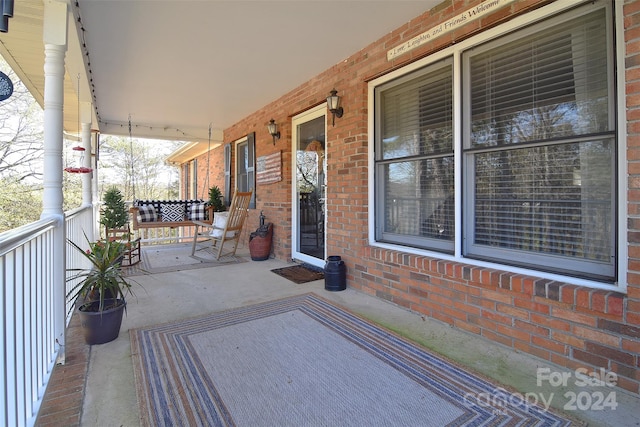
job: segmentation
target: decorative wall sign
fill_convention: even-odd
[[[448,33],[472,21],[480,18],[502,7],[514,2],[515,0],[486,0],[480,4],[456,16],[401,44],[392,49],[387,52],[387,60],[389,61],[443,35]]]
[[[0,101],[3,101],[7,99],[12,95],[13,91],[13,84],[10,78],[4,73],[0,72]]]
[[[282,181],[281,168],[281,151],[257,158],[257,162],[256,169],[257,169],[256,178],[258,184],[267,184]]]

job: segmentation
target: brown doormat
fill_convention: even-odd
[[[298,265],[270,270],[273,272],[281,276],[298,284],[324,279],[324,275],[323,270],[317,267],[306,265]]]

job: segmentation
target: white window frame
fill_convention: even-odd
[[[589,287],[626,292],[627,287],[626,274],[628,259],[626,228],[627,182],[625,177],[627,169],[626,149],[626,118],[624,80],[624,55],[616,55],[617,81],[616,89],[617,131],[617,169],[618,191],[614,198],[617,202],[618,210],[617,227],[617,282],[609,283],[492,262],[463,257],[462,232],[463,173],[462,175],[463,156],[461,148],[463,141],[462,116],[463,112],[461,92],[463,85],[460,69],[462,52],[482,43],[537,22],[550,18],[584,3],[578,0],[555,2],[529,13],[515,18],[504,24],[495,27],[369,82],[368,86],[369,182],[369,208],[368,217],[369,245],[376,247],[457,262],[463,262],[469,265],[494,269]],[[455,184],[455,220],[456,236],[453,254],[438,252],[376,241],[375,205],[376,207],[375,146],[375,88],[385,83],[448,57],[452,57],[454,65],[453,100]],[[610,12],[615,13],[614,32],[619,35],[623,34],[622,7],[618,2],[614,2],[615,9],[609,8]],[[616,52],[624,52],[624,37],[616,37]],[[597,2],[579,9],[585,13],[601,6],[603,2]]]

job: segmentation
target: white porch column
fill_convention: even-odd
[[[99,218],[99,210],[100,204],[98,184],[98,162],[100,146],[100,133],[91,133],[92,143],[95,155],[91,159],[93,171],[91,175],[92,177],[92,184],[93,218],[95,219]],[[101,228],[97,220],[94,220],[94,236],[100,236]]]
[[[67,2],[44,0],[44,24],[43,37],[45,54],[44,71],[45,76],[44,105],[44,167],[43,171],[44,185],[42,219],[54,218],[57,222],[53,241],[52,266],[54,309],[54,333],[59,347],[59,353],[64,359],[65,327],[65,301],[66,237],[63,204],[62,176],[63,172],[63,103],[64,99],[63,88],[65,69],[65,55],[67,47]]]
[[[91,126],[91,123],[87,123],[83,121],[81,125],[82,129],[81,133],[82,141],[82,146],[85,150],[82,165],[82,167],[91,168],[93,172],[82,174],[82,207],[93,207],[93,193],[92,178],[95,173],[95,168],[92,162]],[[86,232],[87,238],[91,241],[95,240],[95,236],[94,227],[90,227]]]
[[[82,166],[88,168],[95,168],[92,164],[91,123],[91,103],[85,102],[81,102],[81,109],[80,113],[82,145],[85,150]],[[92,180],[93,172],[89,174],[83,174],[82,178],[83,198],[83,206],[92,206]]]

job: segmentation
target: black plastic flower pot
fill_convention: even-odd
[[[85,304],[79,308],[79,313],[81,324],[84,334],[85,342],[90,345],[101,344],[109,342],[114,340],[118,337],[126,304],[124,300],[116,299],[105,299],[104,302],[106,309],[102,311],[98,311],[99,301],[95,301]]]

